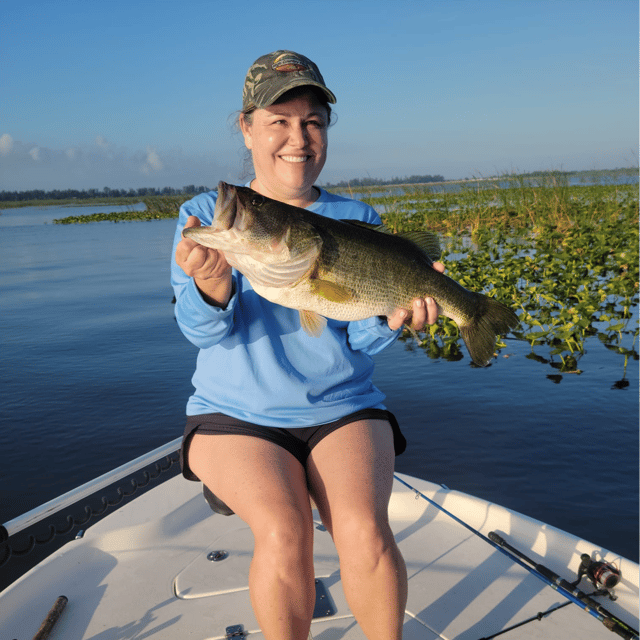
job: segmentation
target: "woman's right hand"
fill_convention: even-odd
[[[177,244],[175,257],[176,262],[188,276],[193,277],[197,287],[203,295],[204,299],[210,304],[225,308],[230,298],[232,286],[231,267],[227,262],[223,252],[203,246],[193,240],[183,236],[182,240]],[[195,216],[190,216],[185,225],[184,229],[202,226],[200,220]]]

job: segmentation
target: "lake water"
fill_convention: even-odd
[[[174,320],[169,275],[169,261],[175,221],[65,225],[46,224],[56,218],[118,209],[118,207],[33,208],[6,210],[0,215],[0,335],[2,355],[0,425],[0,522],[4,522],[127,461],[182,435],[185,403],[192,390],[191,381],[197,350],[182,336]],[[432,361],[420,350],[410,351],[400,342],[377,357],[376,383],[387,395],[387,405],[397,416],[409,442],[408,451],[397,459],[397,470],[485,498],[557,526],[638,561],[638,362],[625,366],[623,356],[608,351],[594,338],[580,364],[583,374],[546,377],[559,372],[527,358],[530,345],[510,339],[496,362],[486,369],[471,368],[467,354],[460,362]]]

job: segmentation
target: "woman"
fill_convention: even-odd
[[[309,633],[314,603],[312,496],[338,550],[343,585],[349,606],[369,640],[400,640],[407,590],[406,568],[389,526],[387,511],[393,482],[394,456],[404,450],[405,442],[393,416],[383,408],[383,396],[371,381],[373,366],[371,356],[392,343],[409,317],[416,330],[436,320],[439,311],[433,299],[415,300],[412,310],[397,309],[390,317],[351,322],[329,321],[319,339],[301,329],[297,311],[273,304],[257,296],[246,279],[227,264],[224,254],[181,237],[181,229],[212,223],[216,193],[200,195],[182,206],[175,242],[172,281],[176,295],[175,315],[183,332],[200,350],[193,382],[196,389],[187,406],[188,421],[182,448],[183,472],[188,479],[200,481],[250,526],[256,540],[249,580],[253,608],[266,640],[305,640]],[[335,96],[326,86],[317,66],[305,57],[290,51],[277,51],[257,59],[246,76],[239,125],[253,160],[255,175],[249,186],[263,195],[334,218],[380,222],[374,210],[363,203],[334,196],[314,185],[326,161],[328,127]]]

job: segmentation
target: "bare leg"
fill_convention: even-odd
[[[397,547],[388,520],[388,505],[392,488],[394,464],[393,436],[390,425],[386,421],[366,420],[344,426],[323,439],[313,450],[307,467],[313,495],[325,525],[331,532],[339,554],[342,580],[348,603],[363,631],[369,640],[400,640],[407,597],[407,576],[404,561]]]
[[[195,433],[188,451],[189,463],[195,474],[241,518],[250,526],[255,538],[254,554],[250,570],[249,585],[253,608],[266,640],[307,640],[314,606],[315,593],[313,566],[313,523],[304,469],[297,459],[283,448],[264,440],[248,436],[224,435],[205,435]]]

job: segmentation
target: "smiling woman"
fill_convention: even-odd
[[[319,337],[311,337],[303,330],[298,312],[261,298],[241,271],[232,270],[223,251],[201,245],[181,232],[188,228],[220,224],[230,213],[230,200],[223,191],[198,196],[182,206],[175,237],[172,269],[177,323],[187,338],[200,349],[182,448],[183,475],[189,480],[200,480],[225,508],[246,521],[254,534],[255,546],[249,581],[253,607],[266,640],[306,640],[314,607],[312,496],[341,557],[341,573],[349,606],[369,640],[400,640],[407,592],[407,572],[389,525],[388,510],[395,458],[405,447],[396,419],[382,404],[384,396],[372,383],[373,356],[395,342],[404,321],[411,316],[415,329],[436,321],[439,309],[432,299],[415,299],[410,310],[391,310],[389,317],[371,317],[356,321],[329,321]],[[255,173],[249,198],[265,197],[307,209],[325,217],[379,224],[381,219],[369,205],[328,193],[315,185],[326,161],[328,128],[335,96],[326,86],[317,66],[305,56],[289,51],[277,51],[257,59],[247,74],[239,125],[252,158]]]
[[[256,177],[251,185],[253,189],[269,197],[302,207],[306,207],[317,200],[319,193],[313,186],[325,164],[328,143],[327,132],[330,116],[330,109],[326,97],[311,89],[302,87],[289,91],[274,104],[263,109],[244,112],[240,115],[239,122],[247,148],[251,150]]]
[[[243,92],[243,107],[238,122],[247,147],[251,152],[256,177],[251,186],[260,193],[296,206],[306,207],[318,199],[319,190],[312,186],[325,165],[327,146],[327,131],[331,118],[331,103],[336,103],[336,97],[327,87],[317,65],[306,57],[289,51],[279,51],[260,57],[248,71]]]

